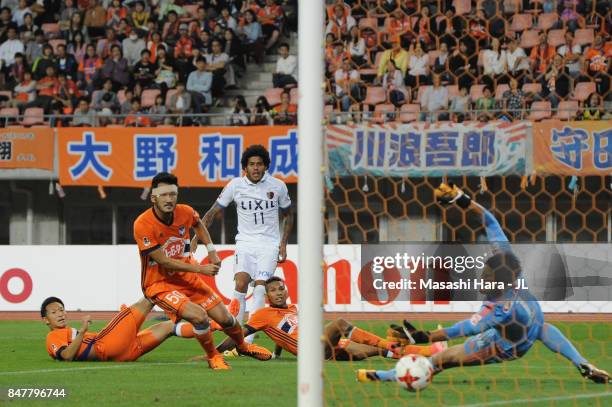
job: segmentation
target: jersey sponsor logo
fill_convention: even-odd
[[[144,246],[148,246],[150,245],[150,241],[146,236],[145,238],[144,236],[143,241]]]
[[[181,258],[184,252],[185,248],[185,244],[184,240],[174,237],[170,237],[163,246],[163,249],[166,256],[172,258]]]
[[[272,200],[268,201],[264,200],[260,200],[254,199],[256,200],[241,201],[240,204],[241,209],[255,211],[259,211],[267,209],[272,209],[276,207],[275,202]]]

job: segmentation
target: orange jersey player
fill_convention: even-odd
[[[99,332],[89,332],[90,315],[83,317],[82,324],[78,330],[67,325],[66,313],[62,300],[56,297],[49,297],[41,304],[41,317],[50,329],[46,339],[47,352],[52,358],[62,361],[134,361],[144,354],[154,349],[170,336],[175,335],[175,324],[171,320],[159,323],[139,332],[140,328],[146,317],[153,307],[152,303],[144,298],[129,307],[123,306],[121,310],[109,323],[106,327]],[[178,336],[182,336],[180,331],[183,327],[179,327]],[[187,332],[193,329],[189,326]]]
[[[374,334],[354,326],[344,319],[338,319],[326,325],[324,329],[325,345],[325,358],[341,361],[352,360],[360,360],[374,356],[380,356],[392,358],[398,358],[405,354],[420,354],[426,356],[430,356],[446,348],[446,343],[440,343],[434,346],[400,346],[395,342],[386,340]],[[288,292],[283,280],[278,277],[272,277],[265,281],[266,292],[270,305],[255,312],[244,326],[245,335],[253,334],[258,331],[262,331],[279,346],[292,354],[297,355],[298,351],[298,311],[296,306],[292,304],[287,304]],[[219,345],[218,350],[228,350],[234,346],[229,339]]]
[[[177,204],[178,194],[178,180],[176,176],[162,172],[153,177],[151,199],[152,207],[140,215],[134,223],[134,236],[139,248],[141,260],[141,283],[144,296],[164,310],[171,319],[175,322],[185,319],[193,324],[195,337],[206,352],[209,365],[212,369],[230,369],[223,357],[215,348],[210,327],[210,319],[217,322],[228,336],[234,340],[240,353],[265,361],[271,357],[270,352],[259,346],[245,343],[241,326],[229,312],[214,291],[199,278],[198,273],[213,276],[218,273],[220,262],[208,232],[196,211],[188,205]],[[206,245],[210,264],[204,265],[198,264],[191,259],[190,233],[193,228],[198,240]]]

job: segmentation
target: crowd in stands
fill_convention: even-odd
[[[3,125],[19,115],[26,115],[20,124],[39,124],[40,115],[75,115],[72,119],[45,120],[50,125],[123,125],[134,126],[203,124],[203,118],[189,114],[208,112],[211,107],[227,100],[227,91],[237,88],[240,78],[253,66],[258,70],[267,54],[278,54],[272,85],[251,107],[243,96],[232,97],[233,110],[228,120],[231,125],[295,124],[297,120],[297,57],[282,37],[297,29],[297,0],[0,0],[0,115]],[[612,13],[609,0],[326,0],[325,51],[327,86],[326,113],[352,112],[378,121],[528,119],[599,119],[611,117],[612,94],[610,90]]]
[[[594,120],[611,117],[612,95],[610,88],[612,45],[610,36],[612,25],[611,3],[607,0],[328,0],[326,32],[326,64],[328,83],[327,112],[354,112],[351,117],[368,117],[377,121],[450,120],[454,121],[503,119],[510,120],[528,119],[537,120],[549,118]]]
[[[237,79],[246,73],[249,62],[259,69],[266,54],[280,54],[273,84],[288,90],[297,85],[297,61],[282,38],[297,29],[297,0],[0,0],[0,114],[3,124],[14,124],[16,116],[25,115],[17,124],[49,124],[53,126],[71,125],[75,126],[108,125],[146,126],[164,124],[201,124],[202,118],[188,113],[205,113],[213,106],[225,101],[227,91],[237,89]],[[295,105],[288,106],[283,98],[264,115],[255,115],[253,121],[282,122],[287,111],[295,111]],[[73,115],[72,118],[55,119],[55,115]],[[43,114],[52,120],[43,120]]]

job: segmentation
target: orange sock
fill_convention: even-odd
[[[209,359],[219,354],[215,347],[213,339],[212,333],[209,328],[205,333],[201,334],[196,334],[195,337],[205,351]]]
[[[433,355],[432,348],[431,350],[431,345],[422,346],[414,345],[408,345],[404,347],[404,355],[413,354],[424,356],[428,357]]]
[[[229,336],[236,344],[239,349],[244,343],[243,327],[235,320],[235,324],[231,327],[223,330],[225,334]]]
[[[196,337],[195,336],[193,325],[190,323],[182,322],[180,322],[176,324],[174,332],[176,337],[192,338]]]
[[[142,348],[142,355],[152,350],[158,346],[162,341],[154,336],[153,332],[149,328],[138,333],[137,338]]]
[[[350,332],[349,339],[354,342],[367,345],[379,347],[383,349],[388,349],[388,343],[389,342],[374,334],[356,327]]]

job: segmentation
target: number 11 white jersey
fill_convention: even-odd
[[[279,244],[280,240],[279,209],[288,209],[291,203],[286,184],[282,181],[273,177],[266,172],[263,177],[258,183],[254,184],[245,176],[231,180],[223,190],[217,200],[217,204],[225,208],[233,201],[236,205],[238,217],[238,233],[235,241]]]

